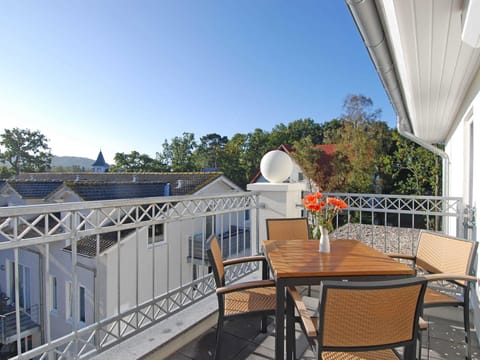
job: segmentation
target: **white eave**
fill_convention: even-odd
[[[397,113],[400,126],[428,143],[442,143],[446,140],[453,125],[458,119],[458,113],[475,76],[480,69],[480,49],[472,47],[462,42],[461,36],[462,28],[462,17],[464,13],[464,0],[346,0],[377,70]]]

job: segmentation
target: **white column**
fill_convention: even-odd
[[[266,237],[266,219],[270,218],[301,217],[301,207],[297,206],[302,204],[302,193],[305,189],[305,183],[256,183],[247,185],[247,190],[257,192],[259,193],[259,200],[261,207],[259,217],[259,238],[260,244]],[[256,218],[252,216],[252,230],[256,226],[255,222]]]

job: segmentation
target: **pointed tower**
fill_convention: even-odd
[[[95,162],[91,165],[92,167],[92,171],[95,172],[108,172],[109,166],[105,161],[101,149],[100,151]]]

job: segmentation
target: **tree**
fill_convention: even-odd
[[[110,169],[111,172],[116,172],[120,171],[125,172],[157,172],[166,171],[167,167],[157,160],[152,158],[146,154],[141,154],[136,151],[132,151],[128,154],[122,153],[116,153],[114,159],[115,163]]]
[[[358,128],[359,125],[364,125],[369,124],[379,119],[381,115],[381,111],[379,108],[371,110],[373,106],[373,101],[369,98],[363,95],[359,94],[351,94],[346,96],[344,100],[343,107],[343,113],[341,117],[342,120],[352,123],[354,128]]]
[[[380,125],[378,119],[381,113],[380,109],[375,109],[371,110],[373,103],[371,99],[361,95],[348,95],[345,100],[343,106],[343,113],[341,119],[343,126],[340,133],[337,137],[337,150],[348,163],[343,165],[343,173],[338,172],[336,182],[340,186],[342,191],[349,192],[374,192],[379,159],[382,152],[384,142],[384,138],[379,136],[388,127]],[[339,184],[341,178],[344,184]]]
[[[295,141],[292,145],[294,150],[291,154],[297,163],[302,169],[308,180],[308,190],[313,192],[313,183],[322,191],[329,191],[327,183],[329,179],[326,175],[326,168],[321,166],[319,160],[324,152],[320,148],[316,147],[310,136],[308,136],[298,141]]]
[[[208,134],[200,138],[200,143],[196,149],[197,157],[198,164],[199,168],[219,168],[221,165],[221,159],[224,154],[224,150],[225,146],[228,142],[228,137],[214,133],[212,134]]]
[[[333,119],[331,120],[320,125],[322,126],[321,127],[323,143],[328,144],[336,144],[339,140],[341,137],[342,131],[344,124],[342,120],[337,119]]]
[[[435,195],[441,195],[441,177],[442,171],[438,156],[426,149],[401,136],[397,131],[393,131],[392,137],[395,148],[392,153],[385,154],[382,158],[385,173],[391,175],[393,182],[393,192],[398,194]]]
[[[224,150],[224,157],[222,157],[221,169],[227,177],[244,189],[249,180],[244,154],[246,153],[247,137],[245,134],[236,133],[226,144]]]
[[[315,123],[312,119],[308,118],[306,119],[299,119],[289,123],[288,125],[280,124],[275,126],[272,130],[270,138],[271,138],[270,142],[272,147],[277,147],[282,144],[291,145],[295,142],[301,141],[303,139],[309,137],[314,144],[319,144],[323,142],[322,129],[321,124]]]
[[[7,179],[11,177],[15,174],[12,168],[3,166],[1,166],[0,169],[0,179]]]
[[[163,150],[162,154],[158,154],[157,158],[163,163],[169,166],[170,170],[176,172],[185,172],[198,170],[195,159],[194,150],[196,149],[197,145],[194,139],[194,134],[190,133],[184,132],[182,137],[175,136],[172,140],[170,145],[166,139],[163,145]]]
[[[245,140],[245,151],[242,155],[242,160],[245,167],[246,173],[246,183],[256,174],[259,169],[261,160],[264,155],[269,151],[274,149],[277,147],[272,147],[270,140],[270,134],[261,129],[257,128],[253,133],[247,133]]]
[[[45,171],[50,168],[52,157],[48,143],[48,139],[38,131],[33,131],[26,129],[12,128],[14,129],[5,129],[4,133],[0,135],[1,139],[0,144],[4,149],[0,153],[0,160],[10,165],[17,176],[21,172],[40,172]]]

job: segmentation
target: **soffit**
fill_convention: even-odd
[[[456,122],[459,109],[473,79],[480,66],[480,50],[472,48],[461,41],[462,13],[464,4],[464,0],[378,0],[377,6],[382,18],[406,107],[414,134],[430,143],[441,143],[445,141],[453,124]]]

